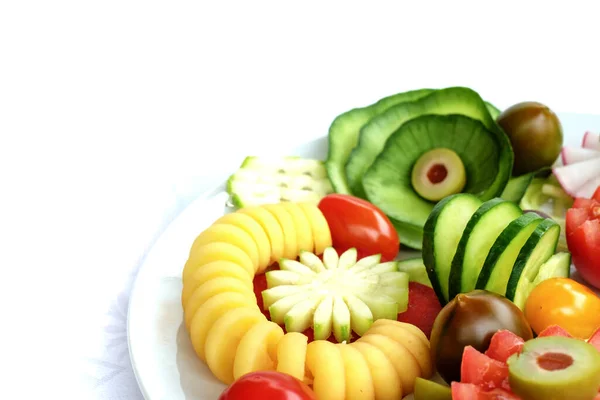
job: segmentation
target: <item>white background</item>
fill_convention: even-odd
[[[158,234],[189,201],[227,175],[248,154],[275,152],[325,134],[333,117],[350,108],[365,105],[394,92],[422,87],[469,86],[500,108],[525,100],[539,100],[559,112],[600,113],[598,47],[598,12],[594,2],[507,1],[381,2],[287,2],[83,1],[15,1],[0,2],[0,252],[2,312],[0,397],[29,398],[33,392],[65,394],[83,383],[73,375],[79,367],[75,361],[94,346],[96,321]]]

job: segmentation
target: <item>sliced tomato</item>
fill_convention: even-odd
[[[487,391],[492,389],[499,388],[510,390],[508,379],[509,374],[507,364],[503,362],[494,359],[480,352],[471,346],[466,346],[463,352],[461,367],[461,382],[474,384],[482,388]]]
[[[264,309],[264,307],[262,295],[262,291],[267,290],[267,283],[265,274],[255,275],[253,282],[253,286],[254,292],[256,299],[257,304],[262,313],[264,314],[267,319],[270,319],[270,315],[269,311]]]
[[[572,256],[573,263],[577,270],[586,281],[597,288],[600,288],[600,219],[596,219],[586,221],[582,224],[573,232],[567,231],[567,243]]]
[[[219,400],[261,400],[265,399],[274,400],[316,400],[316,396],[312,389],[303,382],[290,375],[274,371],[260,371],[246,374],[240,378],[231,385],[220,395]]]
[[[353,247],[357,248],[360,257],[376,254],[382,254],[382,261],[391,261],[396,257],[399,250],[400,240],[396,231],[390,220],[379,208],[367,201],[353,196],[341,194],[330,194],[321,199],[318,206],[328,223],[331,232],[333,245],[338,251],[342,252]]]
[[[599,352],[600,350],[600,326],[591,336],[588,340],[588,343],[592,344]]]
[[[418,327],[430,338],[431,333],[434,321],[442,308],[440,303],[433,289],[425,285],[414,282],[409,282],[409,301],[407,310],[405,312],[398,314],[398,321],[412,324]]]
[[[452,382],[451,386],[452,394],[452,400],[520,400],[520,398],[510,391],[502,389],[494,389],[490,391],[486,391],[482,388],[474,384],[466,383]]]
[[[509,330],[503,330],[498,331],[493,335],[489,347],[484,354],[493,359],[505,363],[510,356],[521,351],[524,343],[523,339]]]
[[[567,212],[566,219],[566,233],[568,248],[572,255],[572,260],[577,270],[586,281],[597,288],[600,288],[600,200],[594,200],[600,197],[600,187],[594,194],[594,199],[576,199],[574,203],[574,208],[570,208]]]
[[[599,202],[600,202],[600,185],[596,190],[592,197],[595,200]]]
[[[590,216],[589,208],[571,208],[567,210],[566,223],[566,231],[567,235],[573,233],[584,223],[589,220]]]
[[[553,336],[557,336],[571,338],[573,337],[567,330],[562,327],[558,325],[551,325],[544,329],[539,333],[538,337]]]
[[[572,208],[583,208],[587,209],[597,201],[593,199],[580,198],[576,198],[573,203]]]

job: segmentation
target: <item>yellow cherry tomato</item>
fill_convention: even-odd
[[[566,330],[575,337],[583,339],[588,339],[600,325],[600,298],[589,288],[569,278],[551,278],[542,282],[535,287],[528,298],[525,307],[525,315],[533,330],[537,333],[552,325],[558,325]]]

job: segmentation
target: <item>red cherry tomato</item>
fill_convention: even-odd
[[[442,307],[433,289],[429,287],[416,282],[409,282],[409,301],[407,310],[399,314],[397,320],[401,322],[409,323],[416,326],[422,330],[428,338],[430,338],[434,322]]]
[[[360,257],[375,254],[382,254],[382,261],[392,261],[396,256],[399,250],[400,240],[396,231],[388,217],[377,207],[367,201],[353,196],[342,194],[331,194],[322,198],[318,206],[325,217],[331,230],[333,245],[339,253],[353,247],[357,248]]]
[[[260,371],[258,372],[248,373],[240,378],[231,385],[220,395],[219,400],[262,400],[266,399],[273,400],[316,400],[316,397],[312,389],[303,382],[292,376],[274,371]]]
[[[584,199],[580,198],[576,199],[572,207],[567,211],[566,220],[566,233],[568,248],[572,255],[572,261],[578,271],[587,282],[597,288],[600,288],[600,188],[597,189],[592,199]]]

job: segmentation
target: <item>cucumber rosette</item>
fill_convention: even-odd
[[[514,157],[508,137],[495,121],[499,111],[491,105],[483,101],[477,93],[467,88],[453,87],[439,90],[426,89],[396,95],[365,108],[352,110],[338,117],[331,126],[329,136],[329,152],[326,166],[334,188],[341,193],[349,193],[368,200],[385,212],[392,222],[405,246],[417,249],[422,249],[424,223],[436,203],[445,197],[458,193],[470,193],[484,201],[500,196],[511,176]]]

